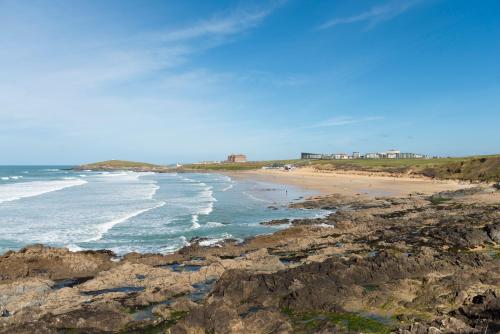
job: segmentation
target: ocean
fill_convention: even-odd
[[[284,226],[263,226],[260,222],[276,219],[317,217],[328,213],[320,210],[304,210],[288,208],[289,203],[300,200],[315,193],[285,185],[279,185],[247,180],[234,180],[225,175],[205,173],[140,173],[125,171],[102,172],[88,171],[72,171],[70,166],[0,166],[0,255],[8,250],[17,250],[27,245],[36,243],[67,248],[71,250],[108,249],[120,255],[133,251],[140,252],[170,253],[188,244],[193,237],[203,237],[202,245],[212,245],[226,238],[242,239],[254,235],[272,233]]]

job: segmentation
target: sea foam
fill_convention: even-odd
[[[196,198],[203,205],[197,208],[195,213],[192,214],[192,224],[191,229],[197,229],[201,227],[198,221],[200,215],[208,216],[213,210],[214,204],[217,200],[213,195],[213,191],[211,186],[208,186],[202,182],[197,184],[205,188],[200,192]]]
[[[143,209],[128,213],[120,217],[99,225],[97,227],[95,236],[86,240],[85,242],[94,242],[99,240],[110,230],[115,226],[124,222],[132,218],[140,215],[144,213],[163,206],[167,203],[162,201],[155,205],[151,207]]]
[[[58,191],[67,188],[82,185],[87,183],[87,181],[79,179],[73,179],[69,180],[38,181],[27,182],[6,184],[0,186],[0,203],[18,200],[24,198],[37,196],[51,192]]]

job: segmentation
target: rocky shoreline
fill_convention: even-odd
[[[35,245],[0,256],[0,333],[391,333],[497,333],[500,329],[500,202],[480,200],[499,193],[494,188],[481,186],[476,188],[427,196],[415,194],[402,198],[368,198],[333,195],[317,197],[293,205],[297,207],[331,209],[336,211],[324,218],[272,222],[268,224],[290,224],[290,227],[270,235],[257,236],[243,241],[227,240],[211,247],[201,247],[198,240],[192,240],[191,245],[169,255],[129,253],[121,259],[108,251],[71,252],[67,250]]]

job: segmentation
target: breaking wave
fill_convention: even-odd
[[[99,225],[97,227],[96,235],[89,239],[85,242],[94,242],[99,240],[110,230],[115,226],[144,213],[163,206],[167,203],[165,202],[161,202],[148,208],[135,211],[115,219]]]
[[[24,198],[37,196],[75,186],[79,186],[87,183],[87,181],[79,179],[72,179],[68,180],[39,181],[5,184],[0,186],[0,203],[18,200]]]

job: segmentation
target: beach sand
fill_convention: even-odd
[[[462,182],[451,180],[435,180],[428,178],[396,177],[385,175],[366,174],[355,172],[330,172],[318,171],[312,168],[306,167],[288,171],[273,169],[249,171],[241,171],[224,173],[235,179],[250,179],[267,182],[283,184],[288,184],[306,189],[318,191],[322,194],[362,195],[370,197],[385,196],[396,197],[405,196],[413,193],[426,194],[431,194],[442,191],[456,190],[471,187],[472,185],[466,182]]]

